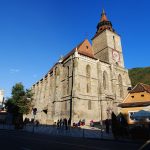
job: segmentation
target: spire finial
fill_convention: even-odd
[[[103,22],[104,21],[108,21],[107,16],[106,18],[106,14],[104,8],[102,9],[101,20],[99,21]]]
[[[102,14],[105,14],[105,11],[103,7],[102,12]]]

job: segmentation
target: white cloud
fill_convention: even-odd
[[[12,74],[20,72],[20,70],[18,69],[10,69],[10,73],[12,73]]]

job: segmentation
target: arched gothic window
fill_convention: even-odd
[[[69,66],[67,66],[67,78],[69,78]]]
[[[107,72],[105,70],[103,73],[103,88],[106,90],[108,87],[107,81],[108,82],[107,76]]]
[[[90,82],[91,78],[90,80],[91,73],[91,69],[90,65],[87,65],[86,68],[86,72],[87,84],[86,89],[87,87],[87,93],[90,93],[91,89],[91,80]]]
[[[91,76],[91,69],[90,65],[87,65],[86,68],[86,76],[89,77]]]
[[[120,94],[119,92],[121,98],[123,98],[123,87],[122,78],[120,74],[119,74],[118,78],[119,90]]]
[[[90,93],[91,89],[91,87],[89,82],[88,80],[87,87],[87,93]]]
[[[91,110],[92,106],[91,105],[91,100],[89,100],[88,103],[88,110]]]
[[[55,69],[55,75],[58,76],[59,76],[59,68],[57,66]]]

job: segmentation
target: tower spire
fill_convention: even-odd
[[[105,14],[105,11],[103,7],[102,12],[102,14]]]
[[[112,27],[112,25],[110,21],[109,21],[107,17],[104,9],[102,9],[101,18],[97,26],[97,32],[96,33],[102,32],[103,30],[107,29],[111,31],[114,31]]]
[[[107,21],[108,21],[106,14],[104,9],[102,9],[102,12],[100,22]]]

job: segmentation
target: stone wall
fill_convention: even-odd
[[[124,68],[124,64],[121,45],[120,38],[116,33],[109,31],[105,30],[99,35],[93,39],[93,48],[95,55],[96,59],[80,54],[76,51],[68,56],[67,59],[57,62],[52,68],[42,79],[32,86],[32,90],[34,94],[34,107],[38,109],[36,117],[41,123],[45,124],[49,124],[55,122],[61,118],[65,118],[69,119],[70,115],[70,103],[72,99],[72,122],[77,122],[81,119],[85,119],[87,124],[89,124],[91,120],[97,121],[104,120],[110,117],[112,111],[118,113],[117,105],[122,101],[127,94],[127,89],[130,85],[130,80],[128,75],[128,71]],[[113,49],[117,49],[120,55],[120,63],[116,64],[113,59],[112,54]],[[34,117],[30,113],[29,118]],[[42,110],[47,110],[47,115],[46,113]],[[113,37],[115,37],[115,43]]]

